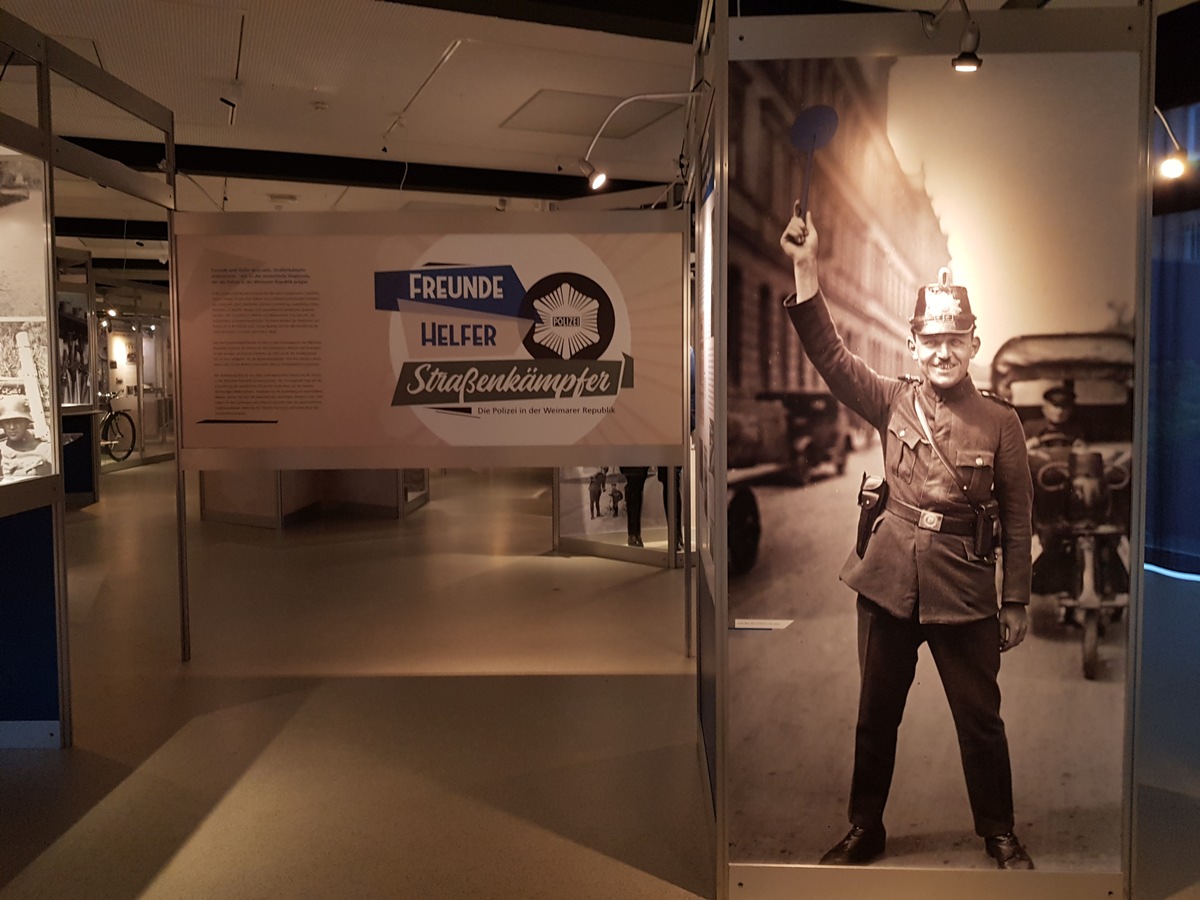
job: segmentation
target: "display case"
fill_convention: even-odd
[[[0,231],[4,236],[0,248],[0,374],[0,490],[16,482],[55,475],[58,470],[58,425],[51,379],[51,348],[55,332],[49,314],[49,233],[46,188],[46,162],[0,145]]]
[[[173,344],[169,317],[164,304],[140,294],[134,297],[110,294],[100,300],[97,383],[99,395],[105,417],[102,421],[100,443],[102,465],[106,470],[171,458],[175,448]]]
[[[62,451],[62,470],[67,501],[74,506],[86,505],[99,500],[99,413],[96,383],[96,347],[95,282],[91,255],[87,250],[55,246],[56,276],[55,291],[58,331],[58,374]]]
[[[50,171],[68,173],[113,192],[123,192],[163,208],[174,208],[174,124],[170,111],[128,87],[97,66],[8,13],[0,9],[0,228],[0,468],[0,546],[4,547],[6,591],[0,606],[0,747],[69,747],[71,742],[69,663],[67,656],[66,562],[63,544],[65,510],[63,437],[90,449],[95,369],[89,366],[91,278],[73,271],[78,259],[57,265],[53,236],[55,185]],[[108,104],[114,119],[126,117],[154,130],[163,142],[162,170],[149,177],[55,133],[72,109],[95,100]],[[59,408],[82,412],[83,418],[62,429]],[[68,94],[60,119],[51,115],[52,98]]]
[[[6,76],[0,83],[0,247],[0,546],[4,547],[5,589],[0,606],[0,747],[55,747],[65,743],[69,730],[65,658],[58,638],[64,615],[62,554],[56,535],[62,507],[58,421],[54,353],[56,326],[52,316],[51,188],[48,182],[48,71],[37,57],[37,44],[18,29],[11,29],[0,11],[0,50]]]

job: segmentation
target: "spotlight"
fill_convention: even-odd
[[[679,99],[686,99],[690,101],[698,95],[698,90],[683,92],[649,93],[633,95],[622,100],[613,107],[596,132],[584,155],[579,161],[579,167],[588,180],[589,186],[592,190],[598,190],[607,180],[607,175],[602,171],[598,171],[590,162],[590,156],[603,132],[616,113],[628,104],[639,101],[653,101]]]
[[[976,53],[967,53],[965,52],[960,54],[952,60],[952,65],[956,72],[971,73],[977,71],[983,63]]]
[[[580,158],[579,165],[581,171],[588,181],[589,187],[593,190],[598,190],[606,182],[607,178],[606,173],[597,169],[586,159]]]
[[[969,73],[977,71],[983,63],[978,54],[980,40],[980,30],[969,9],[965,0],[957,0],[967,20],[960,41],[960,52],[952,61],[952,66],[956,71]],[[945,0],[939,10],[933,14],[923,11],[918,12],[923,29],[927,37],[933,37],[943,17],[955,0]]]
[[[118,316],[118,311],[114,308],[109,308],[106,312],[108,316],[114,318]]]
[[[1160,164],[1159,169],[1160,174],[1165,178],[1170,179],[1178,179],[1184,174],[1187,168],[1187,156],[1186,151],[1180,150],[1173,151],[1166,156]]]
[[[1181,177],[1187,172],[1189,165],[1187,150],[1181,146],[1165,116],[1158,106],[1154,105],[1153,110],[1160,121],[1174,149],[1164,157],[1159,166],[1159,172],[1162,177],[1173,180]]]
[[[956,72],[976,72],[983,63],[977,54],[980,41],[980,31],[976,21],[970,19],[962,35],[960,45],[960,53],[952,61],[952,65]]]

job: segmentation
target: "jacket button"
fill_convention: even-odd
[[[898,433],[898,436],[902,438],[904,437],[906,433],[906,429],[901,428]]]
[[[983,462],[982,457],[977,457],[975,461],[976,465],[978,466],[982,466]]]

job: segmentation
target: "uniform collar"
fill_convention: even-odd
[[[951,388],[944,390],[935,387],[927,381],[922,381],[921,390],[930,401],[954,402],[976,393],[977,391],[969,375]]]

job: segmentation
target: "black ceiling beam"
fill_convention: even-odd
[[[97,279],[97,285],[101,287],[110,288],[151,288],[165,291],[169,291],[170,287],[170,280],[154,280],[126,279],[124,278],[107,280],[101,277]]]
[[[542,24],[562,26],[622,35],[691,44],[696,34],[699,11],[698,0],[675,0],[665,3],[655,3],[644,0],[381,0],[386,2]]]
[[[849,0],[731,0],[730,17],[825,15],[863,13],[902,12],[892,7],[883,7],[869,3],[849,2]]]
[[[131,269],[141,272],[150,272],[155,271],[165,273],[169,271],[169,263],[161,262],[157,259],[110,257],[96,257],[92,259],[93,269],[106,269],[110,271],[118,270]]]
[[[89,239],[134,240],[151,241],[167,241],[169,236],[166,221],[70,217],[58,217],[54,221],[55,237],[69,237]]]
[[[1155,82],[1154,89],[1156,106],[1164,110],[1200,103],[1200,62],[1196,49],[1200,44],[1200,4],[1192,4],[1159,16],[1156,23]]]
[[[563,175],[397,161],[249,149],[176,145],[176,166],[178,174],[355,186],[417,191],[558,200],[591,195],[583,174]],[[164,146],[158,143],[67,136],[63,139],[139,171],[156,171],[164,159]],[[652,186],[656,182],[611,180],[609,191],[631,190]]]

